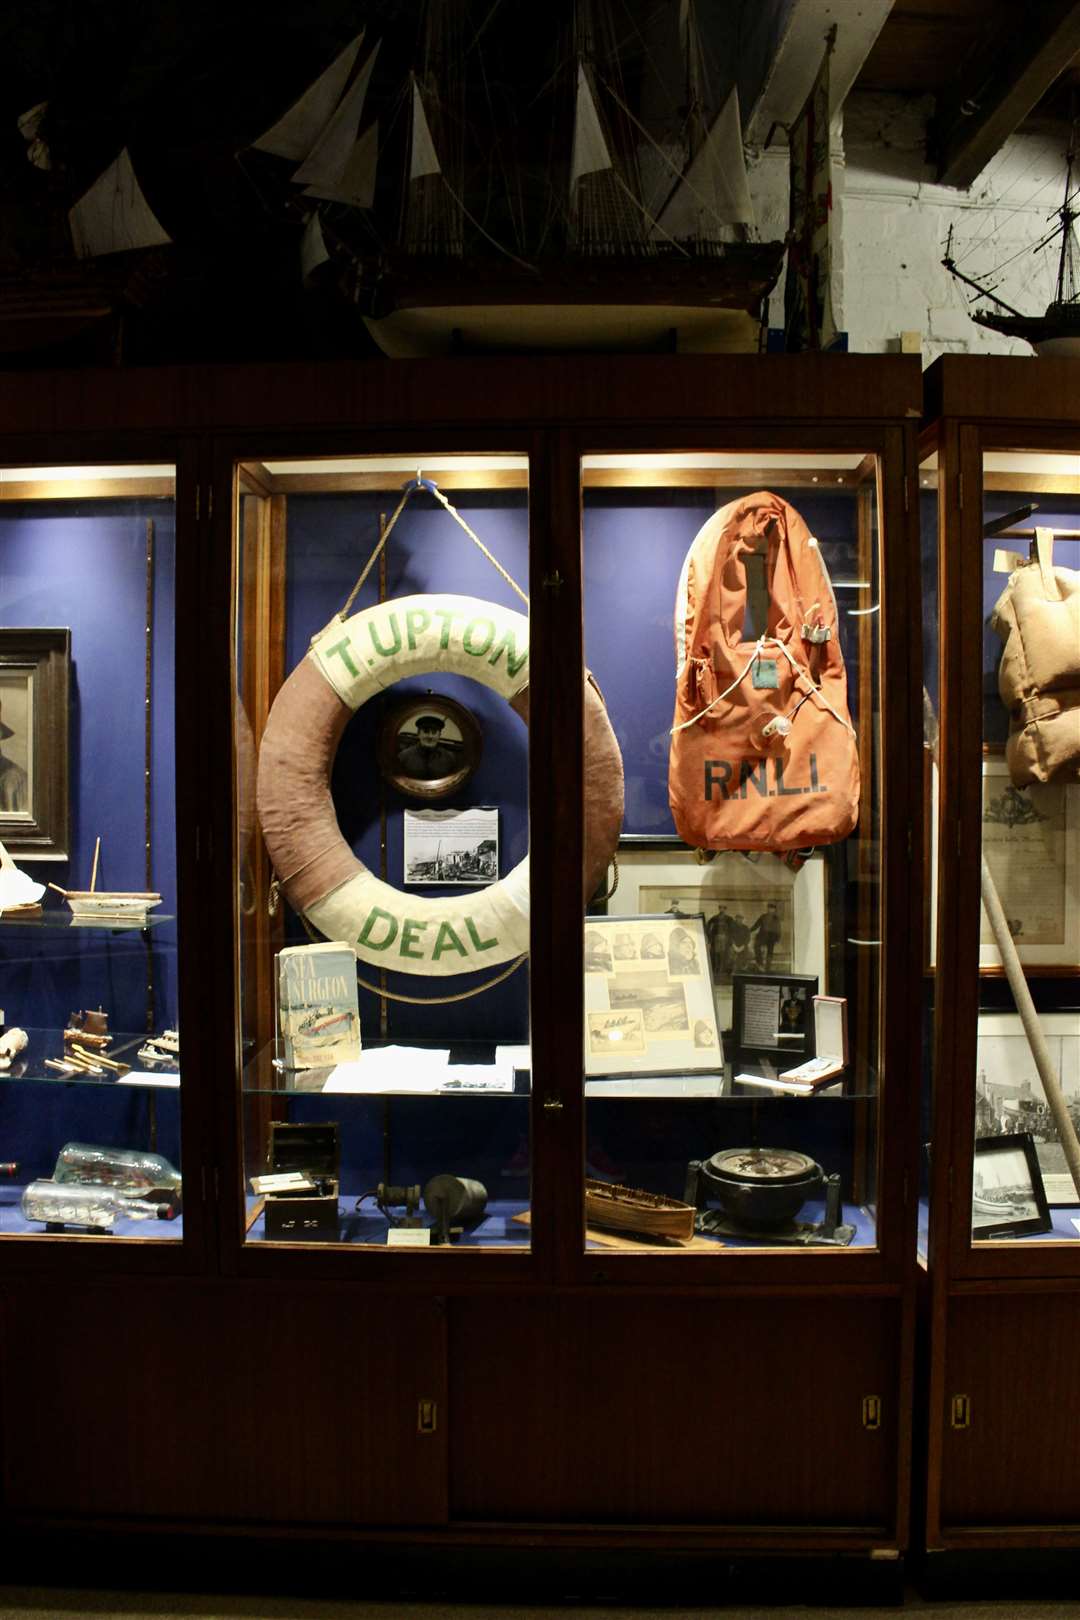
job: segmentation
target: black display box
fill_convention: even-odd
[[[271,1121],[267,1164],[268,1172],[301,1172],[317,1184],[318,1191],[267,1193],[265,1203],[265,1234],[268,1239],[299,1241],[337,1241],[339,1237],[339,1204],[340,1133],[338,1123],[290,1123]]]

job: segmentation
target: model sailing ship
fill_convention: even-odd
[[[1024,339],[1041,355],[1080,355],[1080,288],[1077,281],[1075,225],[1077,210],[1074,206],[1077,194],[1072,182],[1075,153],[1075,138],[1066,154],[1066,173],[1063,202],[1052,216],[1058,223],[1031,248],[1031,254],[1039,253],[1060,237],[1058,263],[1054,296],[1042,315],[1026,316],[999,297],[991,286],[987,286],[958,269],[952,253],[953,229],[951,225],[942,263],[951,275],[997,305],[998,311],[979,307],[971,312],[972,318],[979,325],[1007,336]]]
[[[351,267],[352,293],[377,343],[389,354],[418,355],[460,348],[656,347],[755,348],[760,309],[782,266],[783,242],[757,243],[744,159],[737,92],[734,87],[713,117],[693,0],[665,12],[665,26],[677,26],[684,81],[679,131],[657,139],[627,100],[620,73],[620,45],[609,0],[578,0],[551,71],[535,97],[522,94],[502,112],[493,105],[489,81],[498,75],[484,59],[492,10],[445,0],[426,0],[418,57],[380,116],[361,128],[379,44],[360,62],[360,35],[253,148],[298,163],[291,176],[294,202],[308,217],[302,250],[305,278],[332,258]]]
[[[96,839],[89,889],[84,891],[66,890],[55,884],[47,885],[66,900],[71,911],[73,924],[124,924],[141,928],[146,925],[148,912],[161,903],[161,894],[148,891],[118,891],[98,890],[96,886],[100,858],[101,836]]]

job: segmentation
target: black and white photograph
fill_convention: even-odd
[[[586,918],[584,944],[587,1075],[723,1073],[723,1056],[713,997],[703,917],[591,917]]]
[[[467,707],[452,700],[431,694],[396,703],[388,710],[380,725],[377,743],[378,764],[384,777],[403,794],[429,799],[443,798],[458,790],[474,771],[480,759],[481,735],[478,723]]]
[[[0,840],[13,858],[67,859],[69,851],[69,801],[68,756],[70,635],[67,629],[4,629],[0,629]]]
[[[1080,1191],[1074,1187],[1064,1150],[1022,1022],[1017,1014],[983,1013],[979,1015],[975,1103],[977,1140],[1005,1139],[1021,1133],[1031,1136],[1049,1204],[1080,1204]],[[1039,1024],[1073,1124],[1080,1132],[1080,1015],[1073,1013],[1042,1014]]]
[[[404,881],[411,885],[489,885],[498,879],[498,810],[484,807],[467,810],[404,811]]]
[[[813,1000],[818,988],[817,976],[748,973],[734,975],[733,1032],[736,1050],[741,1055],[764,1054],[788,1067],[815,1055],[814,1042]]]
[[[748,972],[823,975],[825,927],[824,863],[818,856],[807,861],[797,874],[775,862],[733,851],[721,852],[705,866],[697,862],[693,851],[645,848],[631,844],[619,849],[619,885],[608,906],[609,915],[663,915],[678,921],[685,916],[701,916],[705,928],[705,956],[712,983],[718,1020],[724,1028],[731,1022],[733,975]],[[640,941],[642,959],[659,957],[659,940]]]
[[[1011,1136],[977,1141],[973,1165],[972,1204],[972,1237],[978,1240],[998,1236],[1013,1236],[1050,1231],[1052,1224],[1032,1137],[1022,1132]]]

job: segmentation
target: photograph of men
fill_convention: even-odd
[[[460,744],[460,735],[456,738],[442,736],[448,723],[442,717],[425,713],[417,717],[413,734],[403,730],[398,739],[398,767],[403,775],[424,781],[433,781],[455,774],[461,763],[460,755],[452,743],[455,739]]]
[[[2,751],[2,743],[16,735],[15,730],[0,719],[0,814],[12,814],[26,811],[29,807],[28,775],[25,769]]]
[[[781,923],[778,902],[768,901],[765,911],[761,913],[751,927],[750,933],[753,939],[753,949],[755,966],[762,971],[771,971],[774,953],[781,937]]]

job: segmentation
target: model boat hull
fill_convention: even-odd
[[[586,1225],[627,1232],[644,1237],[657,1237],[688,1244],[694,1233],[695,1209],[690,1205],[662,1195],[587,1178],[585,1185],[585,1203]]]
[[[121,922],[131,924],[144,924],[149,911],[161,903],[160,894],[102,891],[65,891],[65,897],[70,908],[73,923]]]

